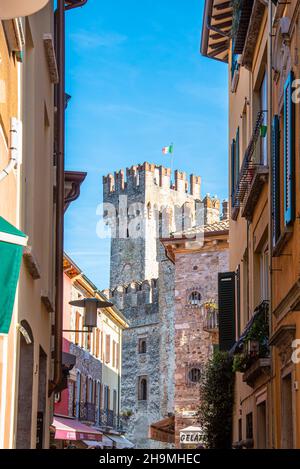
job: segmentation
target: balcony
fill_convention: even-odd
[[[267,138],[262,136],[261,135],[266,111],[263,110],[258,112],[257,118],[249,144],[245,152],[243,162],[240,170],[239,177],[232,201],[233,206],[232,213],[232,218],[236,221],[239,210],[241,209],[241,215],[249,221],[252,221],[253,214],[264,185],[267,181],[269,171],[268,166],[261,162],[261,149],[259,144],[262,138]]]
[[[269,329],[268,315],[269,307],[268,302],[264,301],[256,308],[253,316],[247,325],[239,340],[233,347],[232,352],[234,354],[233,367],[233,371],[243,373],[243,381],[247,383],[249,386],[254,387],[258,379],[270,373],[270,366]]]
[[[96,423],[96,406],[94,403],[82,402],[78,403],[77,401],[74,406],[73,415],[77,417],[79,420],[84,421],[91,423]]]
[[[99,426],[104,427],[115,428],[119,428],[118,416],[115,414],[113,410],[100,410],[99,417]]]
[[[74,408],[73,415],[78,416],[78,420],[82,421],[101,427],[113,429],[117,430],[121,430],[121,426],[120,419],[116,413],[112,410],[106,410],[100,409],[93,403],[83,402],[75,403]]]

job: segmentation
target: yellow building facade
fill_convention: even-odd
[[[24,248],[9,332],[0,335],[0,386],[1,390],[0,411],[0,448],[24,448],[49,447],[49,423],[53,400],[48,395],[48,382],[51,377],[51,327],[53,319],[55,257],[54,252],[54,203],[53,199],[54,179],[53,156],[54,116],[54,83],[46,47],[46,36],[53,46],[54,29],[53,2],[49,1],[43,10],[31,16],[0,21],[0,170],[8,171],[0,182],[0,216],[27,235],[27,246]],[[9,168],[9,162],[16,153],[18,157]],[[16,136],[12,141],[11,131],[15,132]],[[4,291],[9,285],[1,285]]]
[[[239,448],[296,448],[300,446],[300,401],[298,388],[300,367],[296,359],[296,340],[299,335],[300,281],[299,261],[300,257],[299,211],[300,207],[300,167],[298,134],[300,113],[296,98],[297,84],[294,80],[299,76],[299,4],[293,0],[289,3],[252,1],[225,2],[218,0],[206,0],[203,20],[201,52],[205,56],[228,64],[229,102],[229,164],[230,232],[229,236],[231,281],[226,294],[230,296],[230,308],[224,311],[231,319],[231,327],[226,332],[229,338],[225,348],[232,354],[235,377],[235,395],[233,413],[233,446]]]

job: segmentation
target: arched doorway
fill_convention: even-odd
[[[27,321],[21,321],[20,340],[20,350],[19,373],[18,405],[17,416],[17,424],[16,447],[18,449],[27,449],[31,447],[31,436],[32,414],[32,399],[33,377],[34,355],[34,344],[32,331]]]

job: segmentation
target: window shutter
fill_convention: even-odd
[[[106,363],[110,363],[110,335],[106,335],[106,344],[105,361]]]
[[[234,206],[235,187],[235,140],[233,139],[231,143],[231,190],[232,206]]]
[[[238,126],[236,134],[235,151],[235,191],[237,186],[239,178],[240,160],[240,130]]]
[[[294,200],[295,195],[294,192],[294,105],[292,99],[292,92],[293,72],[290,72],[284,87],[284,219],[285,225],[289,225],[294,219],[294,211],[295,213]]]
[[[237,322],[237,332],[239,338],[241,331],[241,310],[240,291],[240,265],[238,265],[238,267],[236,271],[236,298]]]
[[[116,367],[119,371],[119,367],[120,351],[120,347],[118,342],[116,345]]]
[[[235,342],[235,272],[229,272],[225,273],[218,273],[218,292],[219,314],[219,343],[221,351],[226,351],[231,349]]]
[[[272,232],[273,242],[273,246],[275,246],[280,236],[280,134],[279,119],[278,115],[274,115],[272,125],[272,215],[273,227]]]

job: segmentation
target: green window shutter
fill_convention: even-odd
[[[240,162],[240,130],[238,126],[236,134],[235,151],[235,187],[236,189],[239,180]]]
[[[231,143],[231,190],[232,206],[234,206],[235,187],[235,140],[233,139]]]
[[[272,123],[272,222],[273,226],[272,228],[273,246],[275,246],[280,236],[280,134],[279,119],[278,115],[274,115]]]
[[[286,226],[294,221],[295,211],[295,206],[294,198],[295,200],[294,185],[294,109],[294,105],[292,99],[292,94],[293,72],[290,72],[284,87],[284,221]]]
[[[236,303],[237,321],[237,332],[239,338],[241,331],[241,310],[240,291],[240,265],[239,265],[236,271]]]
[[[224,273],[218,273],[218,285],[219,329],[219,341],[220,351],[226,351],[231,349],[235,342],[235,272],[228,272]]]

